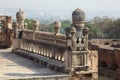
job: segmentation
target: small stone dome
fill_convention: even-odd
[[[59,21],[55,21],[54,24],[54,28],[57,29],[61,27],[61,22]]]
[[[23,21],[25,18],[25,14],[20,8],[19,10],[16,14],[17,21],[20,22],[18,21]]]
[[[72,14],[72,18],[73,24],[79,24],[85,21],[85,14],[83,10],[82,12],[82,10],[78,8],[74,10]]]
[[[33,25],[34,27],[38,27],[39,25],[39,21],[37,20],[33,20]]]

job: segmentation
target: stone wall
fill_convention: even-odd
[[[93,41],[89,41],[89,49],[92,50],[98,50],[99,62],[99,73],[106,76],[110,77],[116,80],[120,80],[120,48],[118,47],[119,48],[113,47],[110,45],[112,42],[112,40],[99,40],[95,41],[97,40],[91,40]],[[109,43],[110,44],[105,44],[105,43]]]

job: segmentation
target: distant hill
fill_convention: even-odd
[[[37,19],[40,20],[42,22],[49,23],[53,22],[55,20],[67,20],[71,21],[72,19],[71,20],[72,10],[37,10],[27,9],[23,9],[24,13],[25,11],[26,17],[27,18]],[[120,15],[119,17],[120,11],[96,11],[98,12],[90,11],[85,11],[86,15],[86,20],[88,20],[95,17],[96,16],[108,16],[113,18],[117,18],[120,17]],[[0,8],[0,15],[5,15],[12,16],[12,19],[15,20],[16,18],[16,12],[20,9],[8,8]]]
[[[43,22],[45,22],[49,23],[54,21],[55,20],[71,20],[71,11],[67,11],[63,10],[62,11],[56,10],[44,11],[46,10],[35,10],[27,9],[23,9],[24,13],[25,11],[26,17],[27,18],[37,19]],[[5,15],[12,16],[12,19],[15,20],[16,20],[16,12],[20,9],[6,9],[2,8],[1,10],[0,8],[0,15]]]

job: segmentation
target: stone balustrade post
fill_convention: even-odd
[[[18,25],[15,21],[15,23],[13,23],[13,38],[14,36],[13,43],[13,51],[18,48],[18,31],[17,27],[18,29]]]
[[[24,25],[25,18],[25,14],[20,8],[19,10],[16,14],[16,25],[17,23],[16,27],[17,25],[16,32],[16,37],[17,35],[16,40],[17,38],[16,43],[18,47],[16,47],[21,49],[22,47],[22,41],[23,31],[25,24]]]
[[[33,20],[33,40],[35,41],[35,37],[35,32],[38,31],[39,25],[40,24],[38,20]],[[32,51],[35,52],[36,50],[36,42],[35,42],[34,43],[32,46]]]
[[[56,20],[56,22],[55,20],[53,24],[54,26],[54,44],[56,44],[56,36],[59,36],[60,32],[61,24],[61,22]],[[56,48],[54,46],[53,49],[54,50],[52,56],[53,58],[57,57],[57,55]]]

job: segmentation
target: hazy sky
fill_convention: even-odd
[[[94,11],[98,10],[99,12],[99,10],[114,11],[114,10],[116,11],[118,10],[119,12],[120,8],[120,0],[0,0],[0,8],[18,8],[33,9],[43,9],[47,10],[52,9],[68,9],[73,10],[77,8],[81,8],[88,11],[91,10],[89,11]]]

